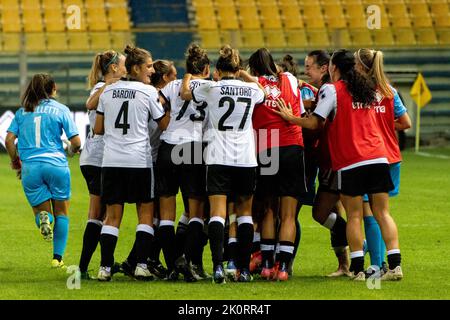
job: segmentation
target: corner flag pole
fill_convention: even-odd
[[[416,131],[415,148],[415,152],[418,153],[419,152],[420,138],[420,124],[421,102],[421,98],[422,84],[420,84],[420,86],[418,96],[417,108],[416,123]]]

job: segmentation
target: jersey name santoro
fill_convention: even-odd
[[[96,117],[96,110],[89,110],[88,113],[90,129],[81,153],[80,158],[80,166],[88,165],[93,166],[100,167],[102,166],[104,146],[103,135],[95,135],[93,131],[95,125]],[[95,93],[105,85],[105,82],[98,82],[90,92],[90,96],[94,95]]]
[[[174,80],[165,86],[159,93],[170,103],[171,112],[170,110],[171,117],[170,122],[166,130],[161,135],[161,139],[167,143],[172,144],[179,144],[189,142],[201,142],[202,140],[204,123],[206,122],[207,108],[207,102],[196,103],[195,101],[185,101],[181,99],[180,92],[182,80]],[[209,82],[208,80],[198,79],[191,80],[190,85],[191,91],[203,83]]]
[[[234,79],[222,79],[221,81],[204,83],[192,90],[193,97],[195,102],[207,102],[208,123],[208,127],[205,133],[204,140],[209,142],[205,151],[205,162],[209,165],[224,165],[240,167],[252,167],[257,166],[255,144],[253,128],[251,120],[255,105],[264,102],[264,92],[254,83],[247,83]]]
[[[140,82],[119,80],[119,81],[107,87],[100,97],[97,113],[104,115],[104,144],[105,142],[102,167],[111,167],[146,168],[152,167],[152,152],[149,140],[149,128],[148,121],[152,120],[158,120],[164,116],[164,111],[162,106],[159,101],[157,90],[153,87]]]

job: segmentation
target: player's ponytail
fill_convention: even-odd
[[[41,100],[50,98],[55,88],[55,83],[53,79],[50,75],[46,74],[35,74],[32,78],[27,87],[22,97],[21,103],[26,112],[33,112],[35,107],[38,105]]]
[[[375,83],[367,76],[356,71],[355,66],[355,57],[350,51],[342,49],[334,52],[331,58],[331,62],[339,71],[341,76],[341,80],[343,80],[347,83],[347,87],[353,99],[353,102],[360,103],[366,106],[370,105],[375,101],[376,91]]]
[[[393,98],[393,91],[392,91],[388,80],[384,72],[383,52],[374,50],[366,49],[360,49],[355,53],[357,60],[366,74],[376,83],[381,94],[389,99]]]
[[[199,75],[203,73],[206,67],[210,65],[210,60],[205,50],[201,48],[198,44],[191,44],[188,48],[185,55],[186,57],[186,71],[194,75]]]
[[[89,89],[92,89],[99,81],[101,79],[110,71],[109,67],[113,64],[117,64],[121,55],[117,52],[113,50],[109,50],[102,53],[97,53],[94,59],[90,72],[88,80],[89,84]]]
[[[268,49],[266,48],[260,48],[250,56],[249,61],[249,65],[250,71],[253,75],[258,76],[265,76],[263,75],[269,76],[271,75],[277,77],[278,72],[273,58]]]
[[[126,55],[125,65],[128,73],[131,75],[133,66],[138,65],[140,65],[145,64],[148,58],[152,58],[152,56],[150,52],[144,49],[130,45],[127,45],[124,50],[124,52]]]
[[[233,49],[230,45],[225,45],[220,49],[219,53],[219,57],[216,64],[216,69],[224,72],[228,72],[235,73],[240,70],[241,66],[241,60],[239,55],[239,51],[237,49]]]
[[[298,74],[298,65],[295,60],[294,57],[288,54],[284,56],[281,61],[278,62],[278,66],[280,67],[282,71],[292,73],[290,74],[294,75],[296,78]]]
[[[151,76],[151,84],[156,87],[159,88],[163,85],[165,81],[163,77],[169,75],[172,71],[174,64],[172,61],[166,60],[157,60],[153,62],[153,66],[155,71]]]

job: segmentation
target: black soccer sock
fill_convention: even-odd
[[[291,260],[293,256],[294,247],[294,243],[289,241],[280,241],[279,244],[279,253],[277,256],[277,262],[283,263],[287,266]]]
[[[253,234],[252,247],[251,252],[252,254],[257,252],[261,250],[260,246],[261,244],[261,236],[259,232],[254,232]]]
[[[98,220],[89,220],[86,226],[83,237],[83,243],[82,250],[80,258],[79,267],[81,272],[87,272],[89,264],[93,254],[95,251],[97,246],[100,239],[100,235],[102,227],[102,222]]]
[[[149,249],[149,259],[153,261],[158,262],[160,261],[161,245],[159,239],[158,241],[158,237],[154,236],[153,239],[151,247]],[[156,235],[158,231],[158,227],[154,226],[155,233]]]
[[[294,242],[294,250],[293,254],[292,259],[294,259],[297,253],[299,246],[301,238],[301,227],[300,223],[297,218],[295,222],[296,228],[296,234]]]
[[[237,263],[238,251],[238,245],[237,238],[229,238],[228,241],[228,261],[232,260],[236,263]]]
[[[159,228],[157,233],[158,241],[160,242],[164,256],[164,257],[168,271],[171,272],[174,268],[175,261],[176,257],[175,242],[175,237],[174,222],[170,220],[161,220]]]
[[[133,244],[133,245],[133,246],[127,258],[127,261],[130,266],[134,269],[136,267],[137,261],[137,249],[136,238]]]
[[[394,250],[390,250],[387,252],[387,256],[389,268],[391,270],[395,269],[396,267],[401,265],[401,254],[399,249],[392,249]]]
[[[112,226],[104,225],[101,231],[100,241],[101,249],[101,266],[106,267],[112,267],[114,263],[114,253],[116,245],[118,240],[119,230],[118,228]]]
[[[223,263],[223,255],[224,233],[224,224],[225,222],[223,218],[217,216],[213,216],[209,222],[208,233],[213,264],[214,269],[218,265]]]
[[[346,234],[346,221],[341,216],[337,215],[336,220],[333,226],[330,231],[331,233],[331,244],[333,248],[340,247],[346,247],[348,244]]]
[[[365,252],[361,251],[350,252],[351,263],[349,271],[354,273],[354,275],[356,275],[360,272],[364,271],[364,253]]]
[[[183,255],[184,253],[186,243],[186,239],[188,227],[189,219],[184,215],[182,215],[179,220],[178,223],[175,236],[175,259]]]
[[[198,218],[192,218],[189,222],[186,237],[185,255],[188,262],[193,262],[194,260],[198,260],[198,252],[201,247],[201,235],[203,232],[203,220]]]
[[[149,248],[151,247],[154,234],[154,229],[150,225],[142,224],[138,224],[136,231],[136,241],[135,239],[136,247],[136,256],[138,264],[146,264],[148,258]]]
[[[261,238],[261,244],[262,262],[262,266],[265,268],[272,268],[274,264],[274,259],[275,243],[276,243],[275,239],[267,239],[263,238],[262,240]]]
[[[242,270],[243,269],[249,269],[250,259],[252,251],[253,239],[254,238],[253,221],[251,216],[243,216],[237,218],[238,226],[237,230],[238,248],[238,268]]]

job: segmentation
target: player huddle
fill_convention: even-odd
[[[290,278],[301,234],[298,216],[302,204],[311,206],[314,219],[331,231],[331,242],[339,263],[338,270],[329,276],[348,276],[359,282],[374,273],[383,280],[398,280],[403,278],[397,228],[388,211],[388,196],[398,193],[401,156],[394,131],[410,127],[410,120],[396,91],[384,76],[382,52],[366,49],[355,51],[337,50],[330,57],[326,51],[313,51],[305,58],[305,72],[311,83],[298,81],[295,61],[289,55],[277,63],[266,48],[259,49],[244,63],[237,50],[227,45],[221,48],[212,73],[207,52],[194,43],[186,51],[186,75],[179,80],[173,62],[153,59],[151,53],[144,49],[127,46],[122,54],[111,50],[96,55],[89,78],[92,90],[86,104],[89,111],[90,130],[80,157],[80,166],[90,193],[89,218],[83,238],[83,246],[79,265],[82,278],[89,280],[88,265],[99,242],[101,249],[101,264],[97,279],[108,282],[116,272],[122,272],[140,280],[150,280],[155,277],[175,281],[181,274],[187,283],[212,278],[215,283],[223,283],[227,280],[249,282],[256,273],[263,279],[285,281]],[[21,174],[24,189],[44,238],[54,240],[54,267],[61,267],[68,231],[67,202],[70,196],[70,178],[60,136],[63,129],[69,139],[68,150],[75,153],[79,148],[78,134],[67,117],[68,109],[53,100],[55,87],[47,76],[36,75],[29,86],[34,98],[30,104],[26,97],[8,132],[7,147],[14,168]],[[138,217],[135,241],[126,260],[120,264],[115,262],[114,255],[125,203],[135,203]],[[203,249],[209,241],[213,266],[212,277],[203,268]],[[180,189],[185,210],[175,230],[177,195]],[[364,270],[364,245],[370,254],[372,266]],[[63,168],[64,173],[45,171],[42,164]],[[66,217],[64,227],[57,221],[60,216]],[[52,106],[61,110],[54,114],[48,111]],[[366,234],[365,241],[361,227],[363,217]],[[160,260],[161,251],[164,255],[165,267]],[[316,195],[315,178],[320,182]],[[52,230],[53,213],[57,219]],[[69,190],[61,194],[61,185]],[[54,204],[64,203],[63,210]],[[348,246],[350,250],[351,265],[348,260]],[[13,142],[18,137],[18,150]],[[37,171],[42,179],[36,182]]]

